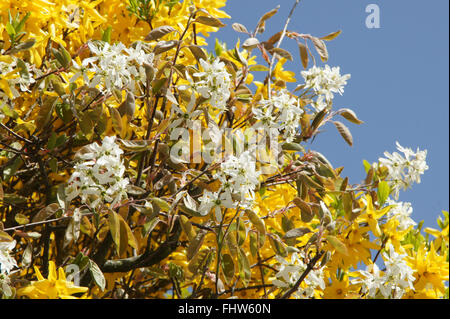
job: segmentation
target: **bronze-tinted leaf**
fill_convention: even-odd
[[[313,43],[316,50],[321,58],[322,61],[325,62],[328,60],[328,52],[325,44],[324,41],[316,37],[311,37],[311,39]]]
[[[121,134],[122,130],[122,120],[119,112],[116,108],[112,107],[109,107],[110,117],[111,115],[112,125],[114,130],[117,134]]]
[[[343,31],[339,30],[338,31],[331,33],[325,36],[320,38],[322,40],[330,41],[334,39],[341,34],[341,32]]]
[[[171,40],[169,41],[162,41],[158,42],[154,48],[154,54],[157,55],[165,52],[173,48],[178,45],[179,41],[175,40]]]
[[[50,96],[45,99],[43,104],[40,106],[38,114],[35,120],[35,123],[38,130],[40,130],[44,128],[49,122],[51,118],[54,107],[57,101],[57,97],[51,96]]]
[[[57,212],[60,207],[61,206],[57,203],[53,203],[43,208],[33,217],[32,221],[33,223],[43,221],[49,218]]]
[[[299,228],[295,228],[288,231],[283,237],[283,238],[288,239],[301,237],[310,232],[312,231],[309,228],[305,227],[301,227]]]
[[[218,19],[214,17],[210,16],[198,16],[195,20],[196,23],[198,23],[214,27],[223,27],[227,25],[223,23]]]
[[[351,146],[353,145],[353,138],[349,129],[342,123],[338,121],[333,121],[333,123],[336,127],[341,135],[347,143]]]
[[[232,27],[235,31],[242,33],[246,33],[249,34],[249,33],[246,27],[243,25],[239,23],[234,23],[233,22]]]
[[[314,214],[310,206],[304,201],[298,197],[297,197],[293,199],[295,205],[300,209],[301,213],[301,218],[303,222],[307,223],[311,221],[313,219],[314,215]]]
[[[264,27],[265,23],[265,21],[269,19],[277,13],[280,7],[279,4],[277,7],[266,13],[262,16],[258,22],[256,30],[256,32],[259,32],[259,29]]]
[[[249,38],[248,38],[243,42],[242,47],[245,49],[250,50],[255,48],[260,43],[258,39],[253,37]]]
[[[355,124],[360,124],[364,123],[364,122],[358,119],[354,111],[350,109],[346,108],[343,108],[338,111],[341,116],[342,116],[349,121]]]
[[[207,60],[207,56],[204,50],[200,47],[196,45],[191,45],[187,46],[197,60],[198,61],[200,61],[200,59],[205,60]]]
[[[284,49],[280,48],[274,48],[268,51],[273,55],[276,54],[288,60],[293,61],[293,57],[291,53],[288,51]]]
[[[298,44],[301,60],[302,64],[305,69],[308,67],[309,61],[309,56],[308,51],[306,47],[303,43],[298,42]]]
[[[148,34],[145,38],[144,40],[147,41],[157,40],[165,35],[175,31],[175,30],[173,27],[165,25],[166,26],[162,26],[155,28],[151,31]]]

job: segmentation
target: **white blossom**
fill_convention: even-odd
[[[308,70],[300,72],[305,80],[305,88],[312,88],[319,95],[323,95],[327,101],[333,100],[334,94],[332,93],[338,93],[342,95],[344,91],[344,87],[347,83],[347,81],[352,76],[348,74],[340,76],[340,67],[335,67],[331,68],[328,64],[323,68],[314,66]]]
[[[383,257],[386,269],[383,273],[376,264],[369,265],[365,271],[363,270],[359,271],[363,278],[360,278],[352,281],[353,284],[361,284],[363,293],[367,293],[368,298],[373,298],[377,297],[378,293],[386,299],[392,299],[390,298],[400,299],[404,294],[407,289],[414,289],[413,282],[415,281],[415,277],[413,276],[414,270],[406,264],[405,260],[406,254],[400,254],[395,251],[394,247],[390,244],[382,255]]]
[[[200,64],[203,68],[203,72],[194,73],[194,76],[202,79],[195,83],[195,89],[205,98],[210,99],[210,104],[222,112],[226,110],[226,104],[230,96],[231,78],[225,67],[225,64],[217,58],[211,63],[200,58]]]
[[[399,195],[399,191],[403,187],[404,191],[414,183],[420,183],[421,181],[420,176],[429,168],[426,161],[427,150],[420,151],[418,147],[416,152],[409,148],[404,148],[396,141],[397,149],[404,154],[402,155],[396,152],[391,154],[387,152],[383,153],[387,158],[379,158],[379,164],[386,167],[388,170],[388,176],[387,178],[394,193],[393,197],[397,200]]]
[[[272,280],[272,284],[280,288],[290,288],[297,282],[307,268],[307,266],[303,261],[304,256],[302,254],[292,253],[290,261],[286,261],[282,256],[274,256],[280,264],[277,275],[275,275],[276,279]],[[313,298],[315,289],[319,288],[323,290],[325,287],[325,283],[323,275],[323,268],[318,269],[312,269],[305,278],[304,282],[307,288],[299,287],[293,296],[300,299]]]
[[[0,274],[9,274],[14,267],[17,267],[17,263],[15,259],[11,256],[10,255],[11,250],[16,246],[16,241],[14,240],[9,242],[7,241],[0,241]]]
[[[136,82],[144,81],[146,78],[144,63],[151,65],[153,63],[154,53],[146,53],[144,44],[138,41],[134,47],[127,48],[123,43],[119,42],[112,45],[106,42],[98,41],[91,41],[87,44],[91,52],[92,56],[84,59],[80,65],[75,61],[73,61],[73,66],[76,72],[69,81],[73,82],[82,76],[85,83],[91,87],[99,86],[100,89],[106,92],[111,92],[115,89],[120,89],[127,88],[132,89]],[[93,74],[93,78],[89,78],[89,74]]]
[[[288,142],[292,142],[298,130],[301,117],[304,111],[300,108],[298,100],[294,97],[285,89],[283,89],[274,93],[271,98],[267,100],[263,99],[258,107],[253,109],[254,118],[258,121],[254,127],[259,128],[261,127],[267,130],[276,128],[279,132],[283,132],[283,138]]]
[[[413,208],[411,207],[411,203],[407,202],[396,202],[391,199],[386,200],[386,205],[393,206],[388,213],[388,220],[393,218],[399,221],[398,230],[404,230],[408,228],[417,224],[410,216],[412,214]]]
[[[100,203],[107,202],[114,206],[126,197],[126,188],[129,183],[128,178],[123,178],[125,168],[120,157],[123,152],[115,142],[115,137],[105,137],[101,146],[95,142],[85,147],[82,153],[77,156],[81,161],[74,166],[74,171],[69,179],[66,191],[67,200],[70,201],[76,197],[80,196],[82,203],[86,203],[92,208],[96,208]]]

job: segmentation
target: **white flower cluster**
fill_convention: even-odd
[[[226,104],[230,96],[231,78],[225,67],[225,64],[217,58],[211,63],[200,58],[200,64],[203,68],[203,72],[199,72],[192,74],[196,77],[200,77],[202,80],[195,82],[195,89],[205,98],[210,99],[210,104],[222,112],[226,110]]]
[[[252,202],[254,198],[254,191],[259,182],[260,171],[256,171],[256,164],[255,159],[251,156],[249,151],[244,151],[237,157],[233,155],[229,156],[226,161],[221,164],[221,168],[219,172],[215,174],[214,178],[218,179],[221,183],[221,188],[215,193],[205,191],[200,201],[199,212],[203,215],[207,215],[214,207],[217,221],[222,221],[221,207],[231,208],[235,208],[237,203],[247,208],[251,207]]]
[[[376,264],[369,265],[366,271],[359,271],[366,278],[354,280],[353,283],[361,283],[363,288],[363,292],[368,294],[368,297],[373,298],[379,293],[385,298],[401,299],[407,288],[414,289],[413,282],[415,281],[415,277],[413,276],[414,270],[406,264],[404,258],[408,255],[396,253],[392,245],[389,245],[389,253],[385,252],[382,254],[386,269],[383,273],[382,273]]]
[[[260,127],[268,130],[276,128],[277,129],[284,132],[283,135],[287,142],[292,142],[297,132],[303,110],[299,107],[299,103],[297,99],[291,96],[287,90],[285,89],[277,92],[272,95],[271,99],[267,100],[263,99],[260,103],[260,108],[254,108],[253,110],[254,118],[258,121],[254,127]]]
[[[412,214],[413,208],[411,207],[411,203],[407,202],[397,202],[390,199],[386,200],[386,205],[393,206],[390,210],[388,214],[388,220],[393,218],[399,220],[398,230],[405,230],[411,226],[415,226],[417,223],[409,216]]]
[[[129,179],[123,177],[125,169],[120,156],[123,152],[115,142],[115,137],[105,137],[102,142],[101,146],[95,142],[85,147],[82,154],[78,156],[82,161],[74,166],[74,171],[69,179],[66,194],[67,200],[70,201],[79,195],[82,202],[87,204],[90,208],[95,208],[101,203],[106,202],[110,203],[113,207],[124,198],[126,198],[126,188],[129,183]]]
[[[10,251],[16,246],[16,241],[14,240],[9,242],[5,241],[0,241],[0,299],[2,296],[2,294],[7,297],[11,297],[13,293],[10,287],[10,279],[8,275],[11,273],[11,270],[18,266],[16,260],[10,255]]]
[[[329,64],[324,66],[326,67],[321,68],[314,66],[308,70],[300,72],[305,80],[305,88],[308,89],[312,88],[318,95],[317,100],[312,105],[319,111],[326,107],[330,101],[334,98],[334,93],[338,93],[342,95],[344,91],[344,87],[347,83],[347,81],[351,76],[350,74],[340,75],[340,67],[336,67],[330,68]]]
[[[33,71],[31,65],[26,62],[22,61],[23,62],[23,66],[27,70],[23,70],[21,74],[16,77],[10,78],[7,80],[9,84],[12,93],[15,99],[21,95],[15,86],[19,84],[20,91],[25,92],[30,92],[29,87],[31,84],[35,83],[35,79],[31,76]],[[16,57],[12,57],[13,61],[12,63],[7,63],[0,60],[0,75],[6,75],[9,73],[15,71],[18,67],[19,69],[18,60]],[[0,96],[5,94],[0,92]],[[18,73],[20,71],[16,71]]]
[[[16,242],[15,240],[9,242],[5,241],[0,241],[0,274],[9,274],[14,267],[17,267],[17,263],[15,259],[9,254],[12,249],[14,249]]]
[[[110,92],[116,89],[128,88],[132,90],[136,82],[144,81],[146,77],[144,64],[152,65],[155,54],[145,52],[145,45],[141,42],[137,42],[134,49],[133,47],[128,48],[122,43],[110,44],[106,42],[97,41],[95,42],[89,42],[88,46],[93,56],[83,60],[80,67],[73,59],[73,66],[77,71],[69,82],[73,82],[83,75],[84,82],[91,87],[97,87],[106,92]],[[93,79],[89,79],[90,72],[94,74]]]
[[[420,177],[428,168],[426,161],[427,150],[420,151],[418,147],[416,152],[409,148],[404,148],[396,141],[397,149],[405,155],[403,156],[395,151],[393,154],[386,152],[384,154],[386,158],[379,158],[379,164],[388,168],[388,175],[387,179],[390,183],[390,186],[394,193],[394,197],[397,201],[399,195],[399,191],[403,187],[404,191],[414,183],[421,183]]]
[[[275,256],[275,257],[281,265],[278,272],[275,276],[276,278],[272,282],[276,287],[283,288],[291,288],[298,280],[306,269],[307,265],[303,261],[300,255],[298,253],[292,253],[290,262],[279,256]],[[305,299],[314,297],[314,291],[316,288],[325,289],[325,282],[323,278],[323,268],[318,269],[314,269],[310,271],[304,280],[307,287],[305,288],[301,287],[292,295],[300,299]]]
[[[19,85],[20,91],[25,92],[29,92],[29,86],[36,82],[32,75],[33,71],[31,65],[23,61],[23,67],[27,70],[18,71],[18,58],[12,57],[13,61],[12,63],[8,63],[0,60],[0,78],[12,72],[17,72],[17,76],[12,77],[7,79],[8,84],[14,99],[20,96],[20,92],[17,90],[16,85]],[[0,91],[0,122],[4,117],[2,110],[4,106],[8,107],[9,97],[2,91]]]

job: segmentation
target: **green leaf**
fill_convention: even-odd
[[[53,97],[48,97],[40,107],[37,117],[35,120],[35,123],[38,130],[42,130],[50,121],[54,107],[57,101],[57,97],[51,96]]]
[[[249,71],[260,71],[265,72],[269,71],[269,68],[265,66],[261,65],[254,65],[250,67],[249,66]]]
[[[314,214],[310,206],[304,201],[298,197],[295,197],[293,201],[296,206],[300,209],[301,213],[301,218],[303,222],[307,223],[311,221],[313,219],[314,215]]]
[[[390,187],[387,181],[380,181],[378,185],[377,194],[379,205],[382,206],[386,201],[389,196],[390,192]]]
[[[287,257],[288,254],[286,248],[284,244],[279,238],[277,235],[273,234],[269,236],[268,237],[272,248],[276,253],[276,254],[281,256],[283,257]]]
[[[8,23],[7,23],[5,27],[8,34],[11,40],[14,39],[15,35],[16,35],[16,31],[12,24]]]
[[[28,224],[29,222],[29,218],[23,214],[19,213],[15,215],[15,221],[20,225]]]
[[[244,211],[247,215],[249,219],[261,235],[265,236],[266,231],[264,222],[263,221],[256,213],[251,210],[248,209]]]
[[[191,260],[197,253],[202,245],[204,238],[207,233],[208,232],[204,230],[200,230],[195,237],[194,239],[189,242],[189,245],[187,249],[187,256],[188,260]]]
[[[304,147],[297,143],[292,142],[290,143],[286,142],[281,145],[281,146],[283,150],[290,151],[300,152],[305,153],[305,151]]]
[[[103,31],[102,37],[102,41],[109,43],[111,42],[112,26],[108,26],[104,32]]]
[[[348,250],[344,243],[343,243],[336,237],[331,235],[327,235],[326,238],[329,243],[340,253],[344,255],[348,255]]]
[[[98,266],[94,261],[90,260],[89,261],[89,270],[95,282],[99,287],[101,290],[103,292],[106,286],[106,281],[104,276],[102,272]]]
[[[165,212],[169,212],[170,208],[170,205],[164,200],[160,198],[157,198],[153,197],[149,199],[153,202],[151,203],[153,203],[159,206],[160,209]]]
[[[235,267],[233,259],[230,254],[223,254],[221,260],[221,264],[224,275],[225,280],[228,285],[232,280],[234,276],[235,272]]]
[[[186,216],[182,215],[179,216],[181,226],[183,230],[187,236],[190,242],[192,240],[196,237],[196,233],[189,220]]]
[[[110,231],[111,235],[116,246],[117,253],[120,255],[120,243],[121,245],[120,238],[121,237],[120,230],[120,220],[118,216],[118,214],[111,210],[108,214],[108,219]]]
[[[248,287],[247,286],[251,278],[251,271],[250,264],[244,250],[241,248],[239,248],[238,253],[238,260],[239,274],[242,280],[244,287]]]
[[[27,198],[20,195],[8,193],[5,193],[3,196],[3,203],[8,204],[22,204],[26,202],[27,200]]]

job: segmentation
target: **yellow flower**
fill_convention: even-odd
[[[63,268],[59,268],[57,273],[55,264],[53,261],[49,261],[49,272],[48,279],[44,278],[36,266],[34,268],[38,281],[33,281],[29,286],[22,288],[17,291],[17,296],[26,296],[32,299],[78,299],[72,295],[76,293],[84,293],[89,289],[86,287],[80,287],[76,286],[71,282],[66,280],[66,277]]]
[[[391,206],[388,206],[380,210],[375,210],[373,206],[372,199],[371,195],[366,195],[365,198],[367,202],[366,206],[366,210],[363,214],[358,217],[358,221],[361,222],[367,222],[373,234],[377,237],[381,237],[381,231],[378,223],[378,219],[385,215],[391,208]]]
[[[417,270],[414,274],[416,280],[414,283],[415,292],[419,292],[423,290],[434,290],[435,293],[443,295],[445,292],[445,281],[448,281],[449,277],[449,264],[445,256],[440,256],[436,251],[432,241],[428,250],[425,243],[420,246],[415,256],[409,257],[407,259],[412,269]]]
[[[351,290],[352,286],[349,284],[349,280],[347,275],[343,276],[342,280],[338,279],[335,274],[332,274],[331,279],[331,284],[330,284],[325,288],[323,296],[324,299],[344,299],[348,298],[349,295],[353,295]]]
[[[276,64],[272,74],[277,80],[282,80],[286,82],[296,82],[295,75],[295,73],[291,71],[284,71],[283,66],[287,60],[286,58],[281,58]]]

